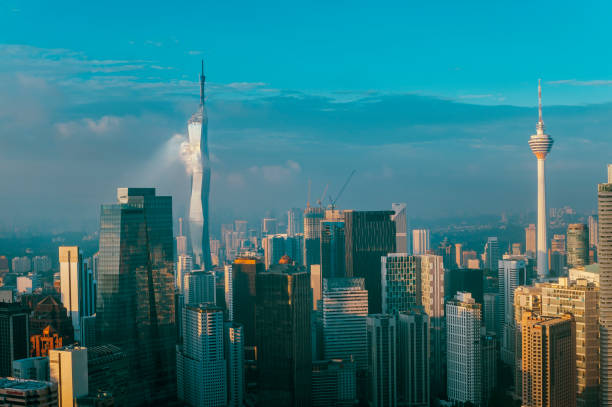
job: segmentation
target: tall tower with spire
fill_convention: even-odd
[[[546,194],[545,167],[545,160],[553,145],[553,139],[548,135],[544,133],[545,128],[542,116],[541,83],[538,79],[538,101],[539,119],[536,128],[536,134],[531,136],[528,143],[537,160],[538,188],[537,215],[537,270],[538,278],[542,279],[546,277],[548,273],[547,234]]]
[[[212,269],[209,234],[209,200],[211,171],[210,167],[207,137],[207,126],[208,122],[205,104],[205,85],[204,64],[202,60],[202,71],[200,77],[200,103],[199,108],[188,121],[189,151],[189,157],[188,170],[191,175],[191,191],[189,201],[188,226],[189,227],[190,247],[194,257],[194,262],[206,270]]]

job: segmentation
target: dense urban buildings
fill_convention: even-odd
[[[398,404],[417,407],[428,407],[430,403],[430,330],[429,317],[421,307],[414,307],[409,310],[399,313],[397,319],[397,380]]]
[[[174,301],[173,243],[172,224],[172,197],[157,196],[153,188],[119,188],[117,192],[117,203],[102,205],[100,223],[100,248],[99,253],[96,330],[96,339],[99,345],[112,344],[120,347],[127,354],[129,370],[128,396],[130,405],[165,403],[176,398],[175,347],[176,339]]]
[[[313,361],[312,372],[312,407],[343,406],[353,406],[358,402],[357,397],[356,368],[353,360],[332,359],[330,360]]]
[[[384,314],[393,314],[397,312],[407,311],[421,302],[421,291],[420,270],[418,270],[417,258],[413,256],[403,253],[391,253],[381,257],[381,275],[382,309]]]
[[[548,243],[547,239],[546,198],[545,160],[553,145],[553,139],[544,133],[545,128],[542,116],[541,87],[539,81],[538,85],[539,119],[536,126],[536,134],[531,136],[529,141],[529,145],[537,160],[538,181],[537,220],[537,274],[539,279],[545,278],[548,274]]]
[[[501,352],[501,360],[506,364],[511,365],[514,363],[515,341],[514,294],[517,287],[526,283],[526,265],[524,260],[518,259],[514,259],[510,257],[499,261],[498,278],[498,297],[499,305],[496,310],[498,317],[497,337],[500,338]]]
[[[387,314],[369,314],[367,320],[368,371],[369,381],[368,385],[370,406],[374,407],[393,406],[397,405],[397,323],[395,317]]]
[[[23,359],[29,357],[29,314],[27,310],[16,303],[0,303],[0,377],[11,376],[12,364],[13,360]]]
[[[349,210],[345,212],[346,266],[346,277],[352,277],[365,278],[365,287],[368,292],[369,313],[373,314],[382,312],[381,279],[381,257],[394,252],[396,240],[395,231],[395,224],[391,219],[392,211],[357,211]]]
[[[256,342],[255,319],[256,321],[256,299],[257,295],[256,282],[257,275],[264,271],[264,265],[260,258],[254,257],[239,257],[232,262],[231,273],[231,277],[226,275],[226,279],[231,278],[233,321],[241,324],[244,329],[244,342],[245,346],[254,346]]]
[[[193,253],[194,263],[209,271],[212,267],[209,231],[209,201],[211,172],[208,145],[208,117],[205,102],[205,79],[202,61],[202,72],[200,76],[200,104],[199,108],[188,121],[188,142],[182,146],[182,153],[186,162],[188,172],[191,177],[191,185],[188,214],[190,243],[190,247]]]

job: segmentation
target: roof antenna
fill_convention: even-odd
[[[200,97],[201,105],[204,105],[205,94],[204,91],[205,78],[204,71],[204,62],[202,58],[201,65],[200,85]]]
[[[536,126],[537,134],[540,135],[544,134],[544,124],[542,116],[542,107],[541,86],[541,79],[538,79],[538,110],[539,118],[538,122]]]

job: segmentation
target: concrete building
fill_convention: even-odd
[[[186,305],[183,309],[183,345],[177,349],[177,393],[178,399],[191,406],[221,407],[226,405],[227,400],[226,383],[226,362],[224,356],[223,332],[224,328],[222,309],[213,304],[203,304],[199,305]]]
[[[364,371],[367,369],[367,350],[366,317],[368,313],[368,293],[364,286],[364,280],[360,278],[343,278],[339,279],[324,279],[322,308],[323,316],[323,346],[325,359],[331,359],[354,360],[356,369]]]
[[[399,312],[406,311],[419,304],[421,300],[421,284],[419,271],[416,257],[405,253],[391,253],[381,257],[381,278],[382,300],[382,309],[384,314],[392,314]]]
[[[585,266],[589,264],[589,232],[586,224],[576,223],[568,225],[567,234],[567,263],[569,267]]]
[[[224,348],[226,364],[227,378],[227,407],[239,407],[243,406],[245,388],[244,363],[244,331],[242,325],[232,322],[226,322],[224,325]]]
[[[91,316],[95,313],[95,302],[96,290],[93,272],[89,267],[88,263],[83,261],[82,254],[78,246],[59,246],[59,253],[60,277],[60,289],[61,301],[71,319],[74,330],[74,337],[76,341],[82,344],[85,342],[82,334],[81,326],[84,318]]]
[[[416,407],[430,407],[430,363],[429,359],[430,339],[430,321],[428,316],[421,307],[413,307],[412,309],[399,313],[397,317],[397,337],[398,343],[397,351],[398,359],[397,363],[398,405]]]
[[[536,128],[536,134],[531,136],[529,140],[529,145],[532,151],[537,158],[537,168],[538,178],[537,189],[538,193],[537,208],[537,248],[536,252],[537,258],[537,274],[539,279],[545,278],[548,274],[549,269],[548,264],[548,252],[547,248],[548,242],[547,238],[546,199],[545,160],[553,145],[553,139],[544,133],[545,128],[542,116],[541,89],[540,82],[538,83],[539,119]]]
[[[600,282],[600,298],[599,302],[600,322],[600,401],[601,405],[612,405],[612,165],[608,164],[608,182],[598,185],[598,228],[599,232],[598,239],[598,255]]]
[[[356,366],[354,361],[350,360],[335,359],[327,360],[314,361],[312,367],[312,407],[326,407],[330,406],[343,407],[349,407],[357,404]]]
[[[29,257],[24,256],[22,257],[16,257],[12,259],[11,264],[11,269],[13,273],[18,274],[22,274],[29,273],[31,270],[31,261]]]
[[[574,315],[576,347],[575,353],[576,357],[577,399],[577,406],[582,407],[597,405],[598,401],[599,371],[599,317],[598,306],[599,290],[594,284],[582,279],[571,283],[567,278],[559,278],[558,283],[541,283],[536,285],[541,288],[541,314],[545,316],[560,317],[567,313]]]
[[[599,264],[595,263],[590,265],[577,267],[573,267],[569,269],[569,281],[575,281],[579,279],[584,279],[598,287],[600,286],[600,271]]]
[[[76,346],[68,346],[62,348],[50,350],[49,355],[50,380],[57,384],[58,402],[58,407],[68,407],[75,406],[75,399],[89,394],[88,379],[88,365],[87,348]]]
[[[313,264],[310,268],[310,278],[312,294],[313,310],[319,310],[321,306],[320,302],[322,299],[322,289],[323,279],[321,275],[321,265]]]
[[[525,230],[525,255],[531,258],[535,258],[536,250],[536,228],[535,224],[530,224]]]
[[[576,391],[575,340],[572,316],[568,315],[561,317],[555,317],[537,316],[525,311],[521,324],[522,334],[522,405],[526,407],[572,407],[576,405]]]
[[[430,250],[430,229],[412,229],[412,254],[417,255],[427,254]]]
[[[49,357],[30,357],[24,359],[14,360],[12,364],[12,376],[16,378],[23,379],[45,381],[49,381]]]
[[[522,377],[523,373],[522,362],[522,334],[521,325],[523,314],[528,313],[539,315],[541,312],[541,288],[537,286],[519,286],[515,291],[514,299],[515,335],[515,358],[513,376],[513,380],[515,387],[514,393],[516,398],[522,399]]]
[[[375,407],[397,406],[397,350],[396,346],[397,342],[397,325],[395,317],[387,314],[369,314],[366,319],[367,323],[368,367],[369,396],[370,406]]]
[[[57,384],[51,382],[45,381],[27,380],[9,377],[0,378],[0,405],[8,407],[53,407],[58,406]]]
[[[470,293],[464,292],[458,292],[454,298],[446,303],[447,377],[447,392],[449,401],[462,403],[471,402],[477,406],[481,405],[482,387],[481,341],[481,305],[475,302]]]
[[[381,257],[395,252],[395,224],[391,219],[392,211],[359,211],[345,210],[346,272],[346,277],[364,278],[366,291],[368,290],[369,313],[380,313],[382,309],[381,280],[380,262]]]

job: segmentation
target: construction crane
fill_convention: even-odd
[[[335,205],[337,201],[341,196],[347,186],[352,178],[356,171],[357,170],[352,170],[352,171],[348,177],[344,184],[338,193],[335,199],[330,198],[330,205],[332,212],[335,208]]]
[[[330,184],[327,184],[324,189],[323,193],[320,199],[316,201],[320,208],[321,207],[323,200],[327,192],[329,185]]]

